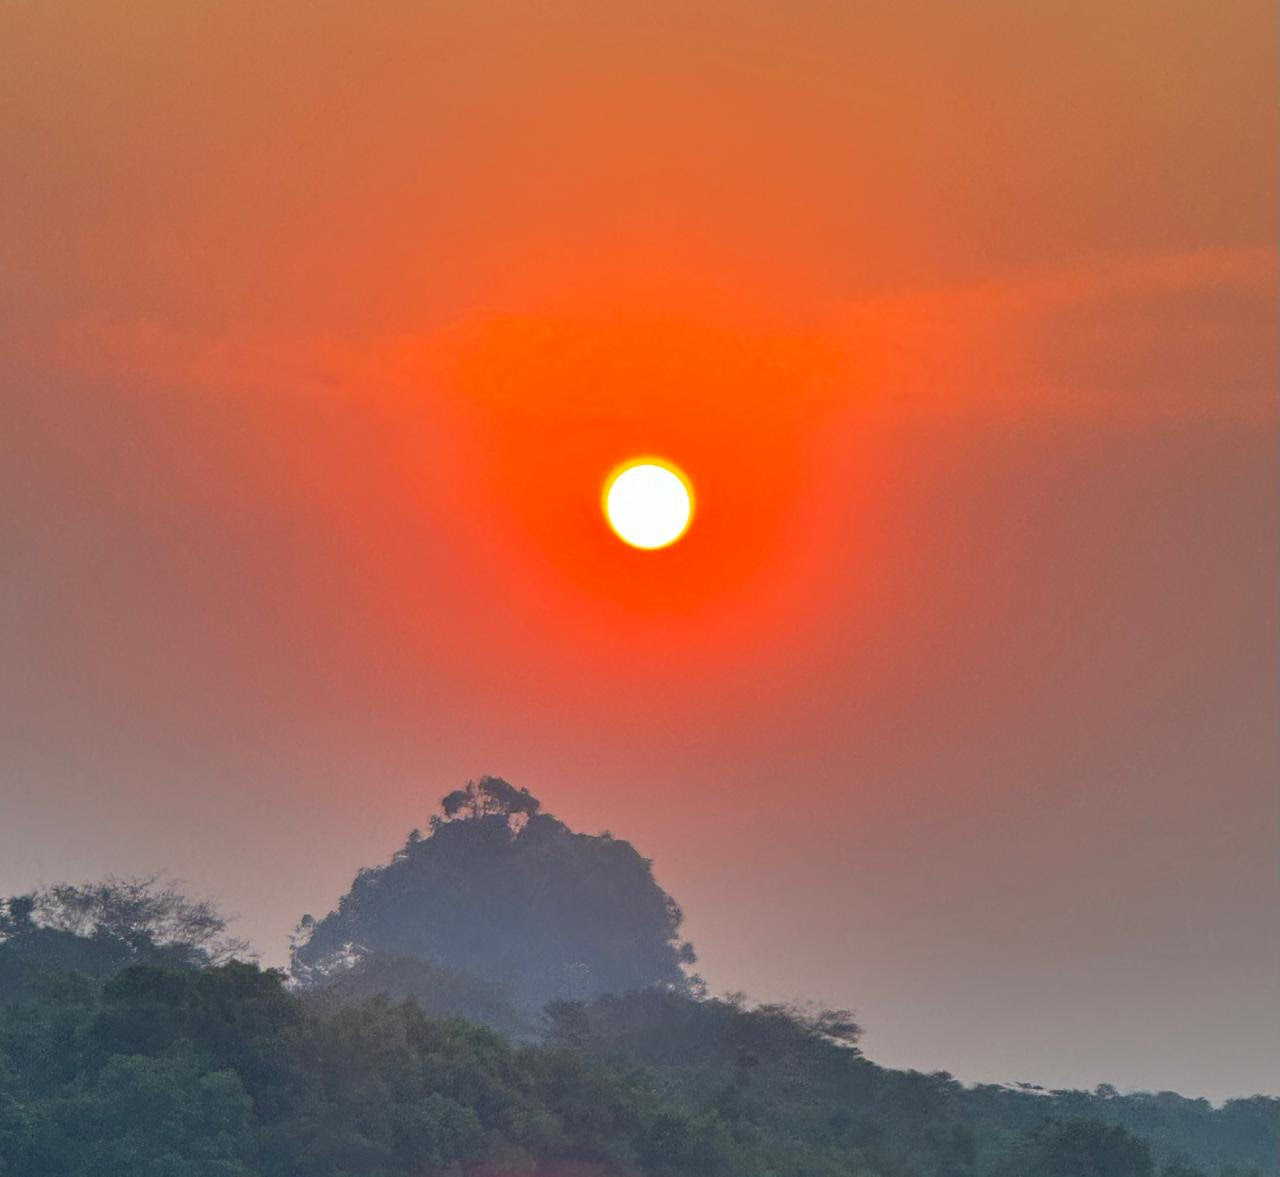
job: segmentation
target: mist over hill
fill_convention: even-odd
[[[649,862],[621,838],[577,834],[501,777],[483,777],[446,796],[426,835],[415,830],[385,866],[361,870],[332,913],[300,922],[289,975],[250,964],[217,909],[153,878],[50,887],[0,902],[0,1174],[4,1177],[564,1177],[1065,1177],[1276,1177],[1280,1172],[1280,1100],[1261,1095],[1216,1106],[1169,1092],[1050,1091],[1013,1084],[966,1087],[947,1074],[891,1071],[862,1056],[859,1025],[850,1011],[751,1003],[739,994],[712,998],[694,973],[677,903],[656,884]]]

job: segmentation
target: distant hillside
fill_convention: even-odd
[[[387,866],[361,870],[336,910],[318,921],[304,916],[292,954],[292,973],[304,987],[316,988],[342,977],[355,963],[377,957],[414,958],[497,986],[514,1008],[534,1017],[547,1001],[652,987],[687,993],[696,982],[684,970],[695,960],[692,946],[680,939],[681,909],[654,881],[650,864],[626,840],[578,834],[542,810],[538,799],[496,777],[484,777],[443,799],[444,816],[433,819],[428,836],[413,833]],[[365,965],[385,973],[386,965]]]
[[[808,1158],[800,1171],[845,1173],[852,1158],[862,1158],[867,1172],[942,1177],[1023,1177],[1044,1172],[1061,1177],[1110,1177],[1151,1172],[1174,1177],[1280,1175],[1280,1100],[1261,1096],[1231,1101],[1221,1108],[1169,1092],[1120,1096],[1114,1090],[1041,1092],[994,1085],[965,1087],[946,1073],[925,1074],[885,1069],[863,1058],[855,1045],[859,1030],[844,1011],[809,1013],[779,1006],[748,1007],[736,1002],[650,992],[605,997],[589,1004],[561,1003],[548,1010],[548,1040],[617,1066],[635,1066],[656,1077],[662,1090],[686,1109],[715,1111],[776,1157]],[[1094,1168],[1075,1167],[1074,1154],[1107,1151],[1106,1141],[1080,1127],[1093,1123],[1122,1131],[1111,1139],[1111,1161]],[[1150,1150],[1150,1170],[1130,1147],[1135,1140]]]

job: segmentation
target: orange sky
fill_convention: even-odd
[[[1175,1087],[1214,1095],[1278,1087],[1271,1021],[1275,739],[1276,17],[1265,3],[523,4],[219,5],[48,1],[0,8],[0,580],[1,892],[63,877],[169,868],[224,898],[272,961],[297,915],[328,908],[359,865],[384,859],[439,795],[479,772],[504,773],[573,824],[632,837],[684,905],[712,987],[855,1005],[876,1059],[984,1078]],[[620,546],[599,518],[599,482],[624,457],[650,451],[676,460],[696,482],[700,513],[685,541],[656,554]]]

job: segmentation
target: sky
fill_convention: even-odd
[[[330,910],[359,867],[384,862],[447,792],[482,772],[504,775],[577,829],[630,838],[681,904],[710,989],[853,1007],[874,1060],[980,1080],[1176,1091],[1213,1098],[1279,1090],[1277,882],[1276,13],[1264,2],[741,2],[176,5],[165,0],[7,0],[0,21],[0,895],[52,882],[165,871],[221,902],[268,963],[281,964],[298,917]],[[632,454],[661,454],[688,472],[699,508],[686,537],[657,553],[622,546],[599,515],[601,479]]]

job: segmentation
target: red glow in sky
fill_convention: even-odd
[[[662,5],[220,6],[50,2],[0,5],[0,537],[0,744],[5,746],[0,894],[59,878],[181,867],[195,890],[221,893],[272,962],[301,912],[322,909],[467,777],[500,772],[575,826],[631,837],[684,908],[711,987],[855,1006],[872,1058],[975,1078],[1160,1086],[1219,1095],[1277,1088],[1271,1020],[1275,710],[1275,13],[1263,3]],[[651,553],[621,545],[600,516],[601,482],[633,455],[662,455],[687,471],[698,495],[695,524],[680,542]]]

